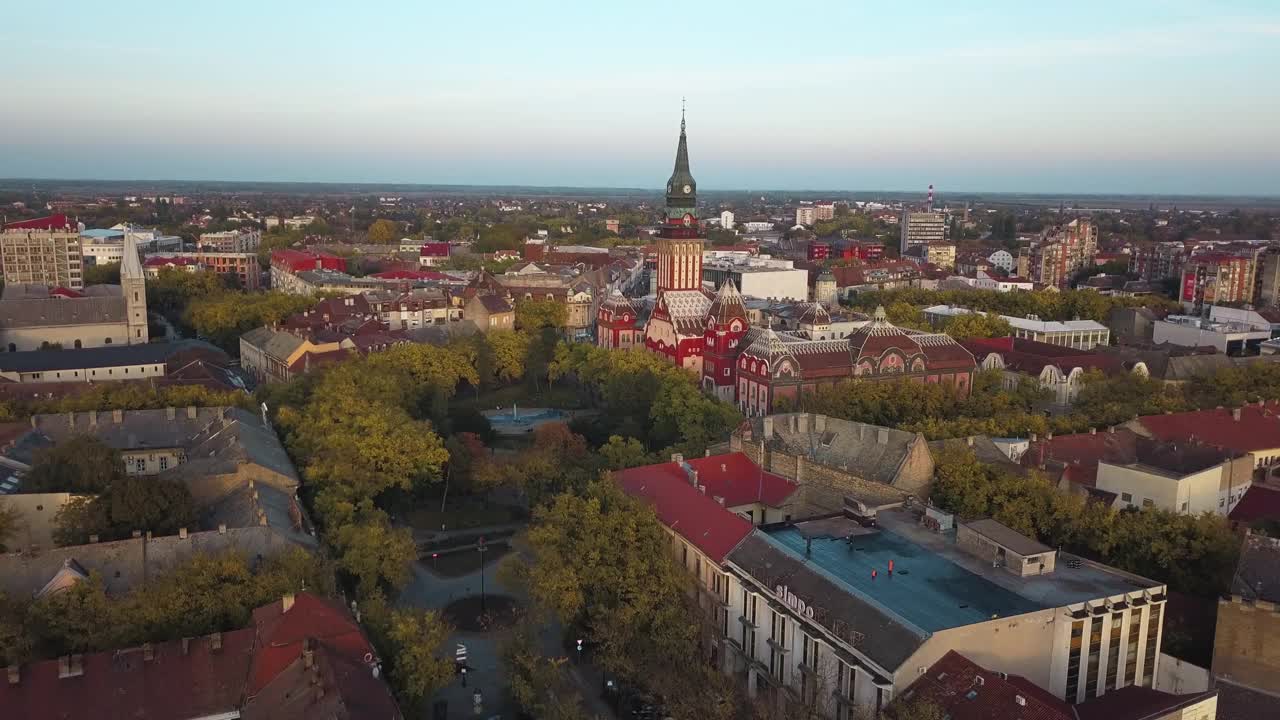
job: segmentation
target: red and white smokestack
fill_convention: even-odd
[[[932,212],[934,203],[934,187],[931,183],[928,187],[927,212]]]

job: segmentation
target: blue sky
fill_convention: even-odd
[[[481,0],[330,3],[276,1],[203,3],[89,2],[15,3],[0,25],[6,61],[0,77],[0,176],[397,182],[659,187],[671,169],[682,95],[687,97],[692,168],[703,189],[917,189],[932,183],[945,190],[1280,194],[1280,2],[1144,0],[1058,3],[828,0],[824,2],[496,2]]]

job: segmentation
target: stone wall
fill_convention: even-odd
[[[1275,604],[1263,601],[1253,602],[1245,601],[1239,595],[1219,601],[1212,671],[1214,676],[1238,684],[1272,693],[1280,692],[1280,615]]]

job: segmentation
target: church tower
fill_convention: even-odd
[[[685,126],[685,119],[682,111],[681,128],[674,170],[666,186],[666,207],[664,221],[659,233],[657,291],[659,295],[668,290],[700,290],[702,286],[702,263],[703,241],[696,208],[696,183],[690,171]]]
[[[149,340],[148,319],[146,298],[145,277],[134,238],[126,225],[124,236],[124,246],[120,269],[121,287],[125,300],[128,344],[146,344]]]

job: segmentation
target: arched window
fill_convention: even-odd
[[[81,349],[82,347],[82,342],[80,339],[76,339],[75,341],[74,339],[74,348],[77,349]]]
[[[112,338],[108,337],[104,339],[104,345],[108,345],[112,344]]]

